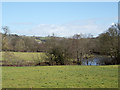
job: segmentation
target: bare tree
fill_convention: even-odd
[[[117,25],[114,25],[110,27],[106,32],[101,34],[99,37],[100,44],[101,48],[101,51],[99,51],[103,54],[110,55],[112,59],[116,59],[114,60],[116,65],[118,62],[117,58],[119,57],[119,31],[117,27],[115,26]]]

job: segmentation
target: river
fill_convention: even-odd
[[[105,65],[108,64],[106,65],[111,64],[111,60],[113,60],[109,57],[107,56],[103,56],[97,55],[93,58],[85,59],[82,60],[82,65],[97,65],[95,66],[100,65]]]

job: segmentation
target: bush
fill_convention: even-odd
[[[52,48],[46,53],[47,59],[45,59],[49,61],[51,65],[64,65],[65,64],[67,59],[65,57],[64,50],[60,47],[56,47]]]

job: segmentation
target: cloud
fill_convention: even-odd
[[[26,31],[26,34],[29,35],[43,36],[52,35],[53,32],[56,36],[59,36],[68,37],[73,35],[77,33],[79,33],[90,34],[90,33],[95,36],[103,32],[105,29],[102,25],[98,25],[93,21],[86,21],[88,22],[83,23],[85,22],[81,23],[77,22],[77,23],[60,24],[59,25],[53,24],[41,24],[37,25],[31,29]]]
[[[36,25],[30,29],[24,30],[16,30],[18,31],[17,33],[24,35],[30,35],[41,36],[45,36],[52,35],[53,32],[56,36],[65,37],[69,37],[74,35],[75,34],[80,33],[87,34],[91,34],[95,36],[96,36],[101,33],[105,31],[108,27],[110,25],[97,24],[95,20],[87,20],[83,21],[77,20],[79,21],[75,21],[64,24],[40,24]]]

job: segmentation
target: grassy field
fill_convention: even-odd
[[[118,86],[118,67],[117,65],[113,66],[114,65],[108,66],[76,66],[78,65],[72,66],[73,65],[69,66],[44,66],[20,67],[2,67],[2,87],[5,88],[117,88]]]
[[[38,60],[45,61],[43,60],[46,56],[45,57],[45,53],[39,52],[9,52],[5,53],[7,52],[2,52],[2,57],[3,55],[2,59],[4,62],[4,55],[9,57],[12,56],[13,56],[18,59],[23,60],[31,61],[34,60]],[[89,57],[94,57],[94,55],[90,55]],[[9,54],[10,54],[10,55],[9,56]],[[44,58],[43,59],[43,57],[44,57]]]
[[[3,56],[2,60],[4,60],[4,55],[9,57],[12,55],[13,56],[18,59],[23,60],[28,60],[26,61],[33,60],[40,60],[38,59],[42,60],[42,57],[46,54],[39,52],[6,52],[8,53],[2,52],[2,56]],[[5,54],[6,54],[7,55],[5,55]],[[10,54],[10,55],[9,56],[9,54]]]

